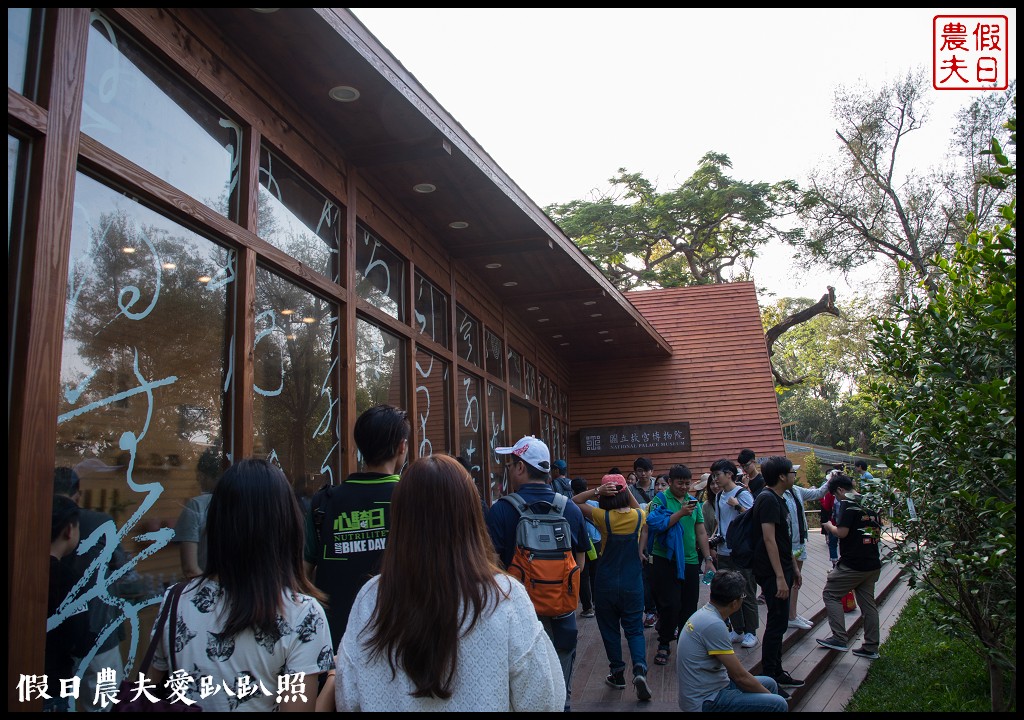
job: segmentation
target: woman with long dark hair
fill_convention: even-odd
[[[336,706],[339,711],[562,711],[565,700],[564,682],[556,651],[544,631],[524,587],[501,570],[480,511],[479,497],[469,473],[455,459],[440,454],[416,459],[404,473],[392,496],[391,527],[379,575],[370,580],[357,595],[337,656]]]
[[[206,711],[313,711],[319,674],[334,668],[327,619],[319,601],[324,597],[306,578],[302,565],[304,520],[297,500],[282,470],[262,459],[244,459],[227,469],[213,492],[206,521],[207,563],[202,575],[188,582],[180,596],[175,622],[168,622],[154,657],[150,679],[161,685],[168,670],[168,643],[174,642],[175,670],[188,672],[185,695]]]

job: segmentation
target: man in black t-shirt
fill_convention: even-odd
[[[754,576],[766,599],[767,616],[762,645],[762,667],[764,674],[774,678],[781,688],[803,687],[805,681],[792,678],[782,667],[782,639],[788,627],[790,589],[802,583],[801,573],[794,563],[791,546],[790,516],[783,494],[797,481],[791,460],[781,456],[771,456],[760,468],[765,482],[765,489],[757,495],[752,510],[755,525],[754,536],[755,540],[752,567]]]
[[[743,483],[755,497],[764,489],[766,483],[762,472],[758,471],[756,459],[756,455],[753,450],[746,448],[741,450],[737,458],[737,463],[743,475]]]
[[[880,639],[879,620],[875,595],[875,586],[880,574],[881,564],[878,544],[881,526],[877,512],[861,507],[859,498],[854,491],[855,481],[847,475],[837,474],[829,481],[829,489],[835,495],[838,508],[837,519],[823,524],[825,531],[839,538],[840,560],[828,576],[822,593],[832,634],[829,638],[816,640],[822,647],[843,652],[849,649],[842,598],[852,590],[863,617],[864,643],[852,652],[856,655],[877,660]]]
[[[316,586],[329,596],[326,611],[332,639],[332,647],[337,648],[356,596],[365,583],[378,572],[390,528],[390,506],[392,493],[399,480],[399,473],[407,457],[411,429],[405,411],[388,405],[377,405],[363,412],[356,421],[353,432],[354,440],[365,465],[364,471],[351,474],[342,484],[322,487],[312,498],[310,512],[306,516],[305,568]]]

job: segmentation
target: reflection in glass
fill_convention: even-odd
[[[502,340],[495,334],[488,330],[485,330],[485,368],[488,373],[500,379],[504,379],[504,346]]]
[[[302,289],[293,283],[259,266],[256,273],[257,300],[255,321],[253,426],[254,436],[254,454],[277,463],[284,471],[300,498],[310,497],[324,482],[337,482],[339,436],[338,345],[338,306]]]
[[[552,448],[551,432],[551,416],[545,412],[541,412],[541,438],[549,448]]]
[[[386,246],[367,229],[361,225],[357,225],[356,262],[357,293],[360,298],[398,320],[405,320],[404,284],[405,264],[399,255]]]
[[[274,153],[263,147],[260,154],[257,232],[261,237],[315,271],[338,283],[340,270],[339,249],[342,245],[343,226],[344,218],[337,203],[323,195]]]
[[[569,431],[567,422],[561,422],[561,433],[560,437],[561,441],[561,451],[560,456],[564,458],[568,456],[568,446],[569,438],[568,433]]]
[[[445,347],[450,347],[449,332],[449,307],[447,295],[437,288],[424,277],[417,272],[415,282],[415,326],[419,332]]]
[[[504,465],[507,458],[494,453],[495,448],[509,446],[507,433],[505,407],[505,392],[497,386],[491,383],[487,383],[487,418],[488,447],[490,454],[490,471],[489,476],[490,496],[492,501],[512,491],[507,485],[507,478],[504,473]]]
[[[211,105],[116,27],[101,13],[93,10],[88,42],[81,130],[156,176],[229,218],[237,218],[238,150],[241,140],[240,126]]]
[[[460,371],[459,376],[458,405],[459,419],[459,454],[468,461],[471,467],[471,473],[483,498],[488,499],[488,490],[483,484],[484,446],[484,426],[482,421],[481,380],[472,375]]]
[[[481,363],[481,346],[480,331],[481,327],[479,321],[458,305],[456,311],[457,335],[457,351],[459,357],[479,367],[483,367]]]
[[[527,399],[534,398],[537,392],[536,385],[536,369],[534,365],[528,361],[525,364],[525,386],[524,393]]]
[[[32,12],[31,8],[8,8],[8,87],[21,94],[26,95],[24,84],[25,80],[28,54],[29,36]]]
[[[442,454],[450,452],[450,411],[448,402],[450,385],[449,364],[425,351],[418,350],[416,354],[416,390],[417,412],[416,431],[419,441],[417,456],[421,457],[437,453]]]
[[[552,381],[549,384],[549,389],[550,405],[551,409],[554,414],[560,414],[559,400],[560,394],[557,384]]]
[[[402,338],[359,317],[356,328],[356,405],[357,415],[376,404],[387,404],[403,409],[408,407],[407,380],[405,372],[406,344]]]
[[[523,361],[522,355],[516,351],[510,348],[508,352],[508,382],[511,387],[522,394],[524,388],[523,381],[523,371],[522,367]]]
[[[542,373],[539,373],[538,394],[538,399],[541,407],[549,407],[549,382],[547,377]]]
[[[56,465],[74,468],[80,479],[81,506],[105,515],[95,532],[115,540],[104,544],[104,561],[86,573],[86,581],[74,593],[79,598],[90,596],[117,610],[113,622],[94,640],[98,646],[120,631],[126,633],[126,651],[138,657],[140,637],[145,641],[156,609],[150,604],[182,573],[177,548],[168,545],[174,535],[173,526],[185,502],[198,493],[196,469],[204,450],[224,445],[226,386],[231,371],[227,353],[230,330],[228,303],[234,291],[234,253],[80,173],[76,179],[57,423]],[[118,540],[130,559],[120,575],[108,572]],[[68,620],[73,603],[49,620],[52,627]]]
[[[568,395],[564,391],[560,393],[560,407],[561,413],[564,417],[568,417],[569,413],[568,399]]]

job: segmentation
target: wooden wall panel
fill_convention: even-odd
[[[786,453],[754,284],[745,282],[718,285],[627,293],[627,297],[674,348],[672,358],[644,361],[616,361],[614,350],[593,362],[573,364],[570,394],[571,419],[569,443],[571,476],[584,476],[594,485],[612,465],[628,472],[636,455],[582,458],[578,431],[585,427],[664,422],[690,422],[692,449],[689,453],[665,453],[650,455],[657,473],[666,472],[670,464],[683,463],[697,476],[707,471],[712,462],[722,457],[735,460],[739,450],[748,446],[761,456]]]

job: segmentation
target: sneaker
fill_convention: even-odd
[[[742,637],[741,643],[741,647],[746,648],[752,648],[756,646],[758,642],[756,636],[752,633],[745,633]]]
[[[792,696],[790,694],[780,687],[777,689],[777,694],[781,697],[786,700],[790,700]]]
[[[638,700],[643,701],[650,701],[652,694],[647,681],[646,676],[641,674],[642,675],[636,675],[633,679],[633,683],[636,690]]]
[[[588,609],[581,612],[580,617],[585,618],[591,618],[595,617],[595,611],[592,609]]]
[[[624,670],[620,670],[609,674],[606,678],[606,683],[611,686],[618,689],[624,689],[626,685],[624,674]]]
[[[861,646],[851,651],[854,655],[872,660],[880,659],[879,653],[876,651],[872,651],[868,650]]]
[[[644,617],[643,623],[643,627],[648,628],[654,627],[657,622],[657,615],[654,613],[647,613]]]
[[[733,644],[737,644],[742,642],[743,638],[743,634],[734,631],[730,631],[730,639]]]
[[[832,636],[825,639],[816,639],[817,644],[821,647],[841,652],[845,652],[850,648],[845,644],[844,644],[834,637]]]
[[[812,626],[813,628],[814,622],[802,616],[798,615],[797,614],[796,619],[802,621],[802,622]]]
[[[798,629],[808,630],[813,628],[813,625],[809,622],[798,617],[788,621],[788,627]]]
[[[788,688],[797,688],[805,686],[805,681],[793,678],[786,672],[784,671],[776,676],[774,678],[779,687]]]

